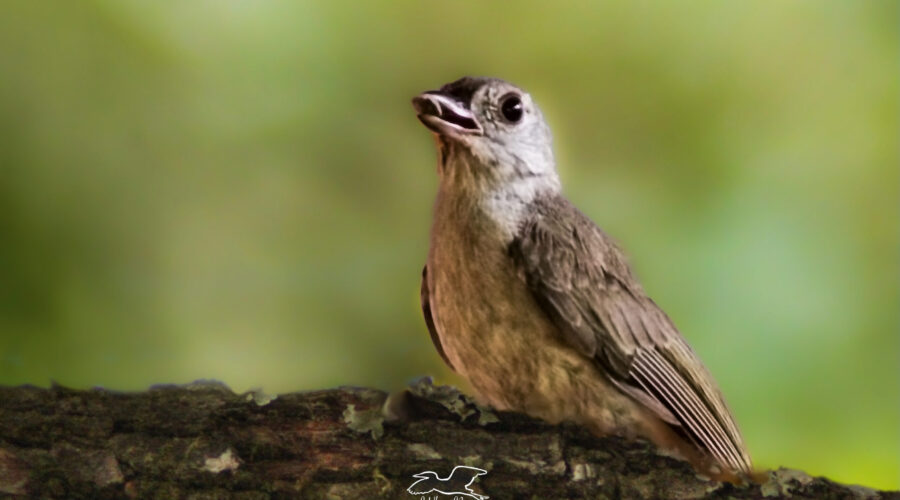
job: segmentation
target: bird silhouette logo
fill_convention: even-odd
[[[434,492],[446,495],[457,495],[470,497],[477,500],[485,500],[490,497],[474,492],[470,487],[477,477],[488,474],[486,470],[467,466],[456,466],[446,478],[441,478],[434,471],[426,471],[412,475],[419,480],[415,482],[406,490],[412,495],[424,495]]]

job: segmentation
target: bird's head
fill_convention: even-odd
[[[465,77],[432,91],[427,91],[415,97],[412,102],[420,121],[438,136],[441,148],[441,177],[475,177],[490,184],[512,182],[518,179],[546,177],[556,180],[551,134],[541,112],[529,94],[514,85],[500,79]]]
[[[412,477],[420,479],[438,479],[439,476],[434,472],[430,471],[425,471],[412,475]]]

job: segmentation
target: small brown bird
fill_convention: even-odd
[[[414,97],[413,105],[421,122],[435,134],[439,151],[439,187],[434,207],[430,246],[422,281],[421,304],[432,341],[447,364],[471,383],[481,400],[498,409],[521,411],[554,423],[567,420],[588,426],[594,433],[644,437],[683,456],[708,473],[750,473],[751,463],[740,432],[714,380],[666,314],[648,297],[633,274],[623,253],[611,239],[562,195],[552,150],[550,130],[528,93],[500,79],[467,77]]]

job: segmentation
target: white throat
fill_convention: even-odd
[[[439,170],[441,178],[441,190],[448,198],[462,203],[455,205],[463,210],[455,215],[465,220],[470,216],[465,211],[473,209],[489,220],[497,232],[496,236],[507,242],[514,238],[532,203],[538,196],[549,196],[561,192],[561,184],[552,162],[552,156],[539,158],[532,165],[517,156],[506,162],[493,161],[488,165],[466,149],[443,142]]]
[[[538,175],[521,178],[501,185],[485,192],[479,202],[482,209],[498,227],[502,231],[505,240],[511,240],[515,237],[524,218],[528,216],[527,211],[535,199],[540,196],[547,196],[560,192],[561,186],[558,178],[553,172],[552,174]]]

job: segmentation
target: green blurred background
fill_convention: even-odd
[[[570,198],[624,244],[649,293],[667,310],[715,374],[736,414],[758,466],[792,466],[842,481],[886,488],[900,487],[900,337],[898,333],[898,136],[898,2],[647,2],[581,3],[204,1],[4,1],[0,13],[0,384],[50,384],[135,390],[159,383],[218,378],[237,390],[259,387],[274,393],[349,384],[395,389],[421,373],[459,385],[435,355],[418,310],[418,291],[436,182],[433,143],[410,109],[410,96],[466,74],[502,76],[527,88],[541,105],[554,130],[560,170]]]

